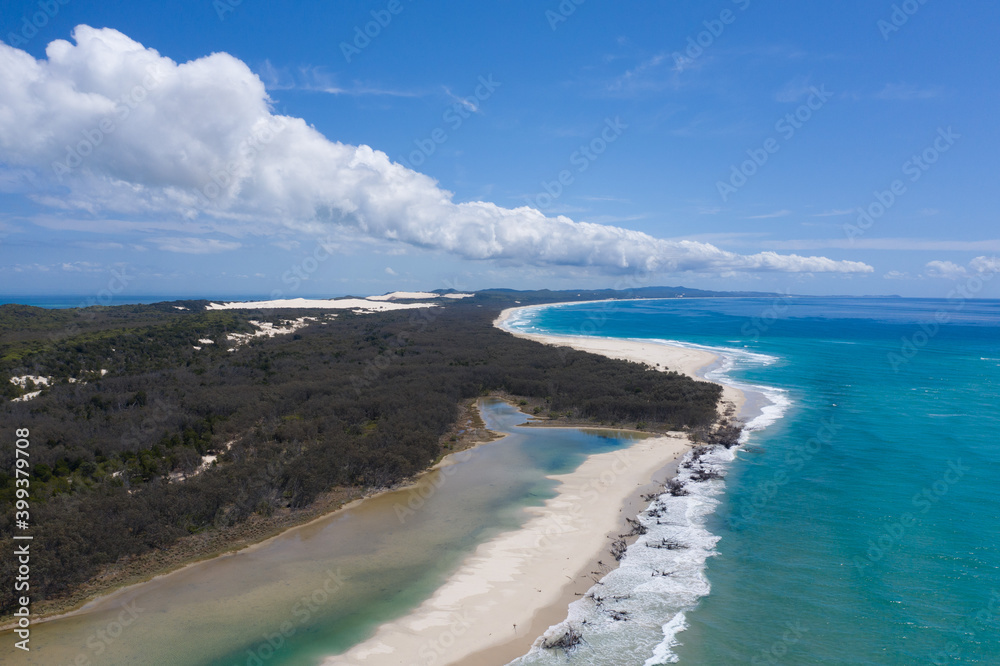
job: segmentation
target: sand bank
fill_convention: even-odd
[[[662,436],[641,440],[627,449],[590,456],[574,473],[550,477],[560,482],[556,496],[540,506],[526,509],[531,516],[521,529],[503,534],[479,546],[448,581],[414,611],[403,618],[381,625],[373,637],[344,654],[325,660],[326,666],[458,663],[481,651],[503,646],[505,654],[498,662],[475,659],[472,663],[503,663],[524,653],[539,634],[565,617],[568,587],[584,591],[594,583],[589,574],[597,558],[609,561],[607,533],[621,532],[624,499],[648,484],[658,470],[681,456],[690,447],[687,438]],[[541,622],[536,622],[540,612],[551,609]]]
[[[453,664],[475,666],[503,664],[527,652],[534,640],[550,626],[565,619],[568,604],[593,584],[598,560],[614,563],[608,554],[609,536],[620,532],[625,515],[631,517],[646,507],[638,502],[639,489],[647,489],[658,473],[661,481],[673,474],[677,461],[690,446],[686,436],[660,436],[638,442],[625,451],[591,456],[573,473],[552,477],[561,482],[556,496],[541,507],[528,509],[533,515],[521,529],[501,535],[479,547],[434,595],[406,617],[381,625],[374,636],[343,654],[326,660],[324,666],[375,666],[405,664]],[[719,359],[708,351],[642,341],[586,337],[511,333],[540,342],[648,364],[661,370],[674,370],[702,380],[700,373]],[[724,385],[723,400],[734,403],[738,413],[745,401],[741,391]],[[500,326],[520,307],[505,310],[494,324]]]

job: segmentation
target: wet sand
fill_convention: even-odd
[[[385,666],[417,663],[474,666],[504,664],[527,652],[533,642],[549,627],[565,619],[568,605],[593,585],[601,563],[615,565],[609,553],[610,538],[623,532],[624,517],[633,517],[648,504],[639,498],[675,474],[679,459],[691,444],[680,432],[674,436],[651,438],[627,449],[632,459],[619,473],[614,470],[614,455],[593,455],[574,473],[550,478],[559,481],[558,495],[533,511],[534,517],[519,530],[501,535],[480,546],[432,597],[407,616],[380,626],[373,637],[342,655],[327,659],[323,666]],[[589,337],[536,335],[510,331],[513,335],[556,346],[567,346],[592,353],[644,363],[663,371],[674,370],[702,380],[700,373],[719,359],[708,351],[673,346],[651,342]],[[745,401],[742,391],[724,385],[723,401],[733,403],[738,413]],[[608,480],[596,499],[587,496],[589,485],[600,479]],[[520,307],[505,310],[494,324],[499,327]]]
[[[473,663],[478,664],[503,663],[520,655],[549,625],[560,621],[570,600],[593,584],[590,574],[597,559],[612,562],[607,535],[621,533],[626,499],[645,486],[667,464],[678,459],[691,446],[685,436],[656,436],[634,443],[629,448],[590,456],[575,472],[548,477],[558,482],[557,495],[540,506],[526,509],[533,517],[519,529],[501,534],[478,547],[473,555],[426,601],[406,617],[381,625],[373,637],[344,654],[325,660],[325,666],[339,666]],[[504,645],[488,659],[475,653]]]

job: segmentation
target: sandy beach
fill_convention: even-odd
[[[623,359],[646,364],[661,370],[673,370],[700,380],[704,380],[700,373],[719,359],[716,355],[708,351],[644,341],[582,336],[558,336],[523,333],[506,329],[503,325],[515,312],[527,308],[510,308],[503,311],[493,324],[516,336],[555,346],[564,346],[617,359]],[[731,386],[723,385],[723,401],[734,403],[738,414],[745,403],[745,397],[741,391]]]
[[[556,495],[539,506],[529,507],[522,528],[500,534],[477,547],[429,598],[409,614],[379,626],[372,637],[341,655],[326,657],[327,665],[438,664],[505,664],[525,653],[548,628],[566,619],[567,607],[616,564],[609,552],[610,539],[629,530],[624,523],[647,506],[641,495],[653,492],[676,473],[676,466],[691,444],[681,432],[643,438],[626,449],[589,456],[574,472],[550,477],[557,482]],[[171,622],[193,622],[203,627],[237,615],[245,618],[247,636],[256,639],[266,627],[257,627],[254,608],[289,602],[290,579],[311,581],[324,573],[311,570],[323,561],[290,544],[322,538],[325,525],[358,511],[368,518],[340,527],[340,539],[314,546],[327,556],[340,545],[367,539],[372,525],[396,528],[398,519],[391,506],[405,486],[348,504],[339,510],[229,555],[191,564],[142,584],[122,588],[61,617],[62,625],[39,625],[60,640],[48,639],[49,657],[71,660],[94,623],[106,622],[127,600],[140,600],[150,613],[185,608],[179,619],[159,621],[156,632],[147,633],[143,649],[156,654],[174,653]],[[710,352],[652,343],[594,338],[524,335],[533,340],[646,363],[662,370],[676,370],[693,376],[716,359]],[[452,453],[412,483],[436,487],[433,477],[458,459]],[[379,556],[393,560],[406,557],[407,548],[422,548],[419,535],[402,543],[399,551],[381,550]],[[464,505],[454,504],[433,514],[461,520]],[[258,584],[246,591],[242,582],[249,565]],[[728,388],[724,398],[742,406],[742,394]],[[361,581],[372,575],[370,567],[354,577]],[[193,643],[184,647],[195,652],[203,648]],[[216,647],[207,637],[206,649]],[[498,323],[511,314],[505,310]],[[499,466],[503,477],[509,468]],[[127,649],[123,641],[114,647]]]
[[[683,454],[690,446],[686,437],[663,437],[648,438],[619,451],[591,456],[573,473],[550,477],[560,482],[556,497],[528,510],[532,516],[521,529],[503,534],[481,545],[433,596],[406,617],[381,625],[374,636],[343,655],[325,660],[327,666],[406,664],[503,663],[522,654],[547,627],[564,619],[567,604],[566,587],[585,592],[594,582],[590,576],[597,558],[611,561],[605,534],[621,532],[624,499],[649,483],[657,471]],[[470,657],[481,651],[514,643],[497,661]],[[558,612],[545,614],[545,622],[535,622],[541,610],[552,607]]]
[[[609,537],[622,532],[625,517],[633,517],[646,506],[638,497],[673,475],[680,457],[691,445],[681,433],[645,439],[622,451],[591,456],[573,473],[551,477],[561,483],[555,497],[530,510],[532,516],[521,529],[500,535],[479,547],[432,597],[407,616],[380,626],[373,637],[341,655],[327,659],[324,666],[382,666],[419,663],[469,665],[504,664],[527,652],[533,642],[549,627],[565,619],[568,605],[596,581],[597,561],[615,564],[608,552]],[[664,371],[673,370],[701,379],[698,373],[718,359],[710,352],[642,341],[513,333],[536,341],[648,364]],[[733,387],[724,387],[723,400],[734,404],[738,412],[743,407],[744,395]],[[520,307],[505,310],[494,323],[499,327]]]

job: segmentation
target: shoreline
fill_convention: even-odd
[[[331,519],[356,507],[363,502],[396,491],[404,491],[416,487],[424,476],[456,462],[458,456],[505,436],[487,429],[479,414],[478,399],[474,399],[461,406],[462,413],[452,430],[463,428],[462,419],[466,419],[467,436],[459,440],[463,446],[444,453],[433,464],[393,486],[368,490],[349,488],[328,492],[326,500],[319,500],[311,508],[289,514],[268,529],[262,538],[220,537],[221,543],[215,548],[188,558],[180,556],[177,562],[146,575],[136,574],[127,576],[119,582],[110,582],[89,594],[81,594],[82,598],[68,597],[51,610],[40,613],[31,621],[36,625],[92,612],[141,586],[161,582],[164,578],[182,573],[193,567],[207,565],[215,561],[258,549],[275,540],[295,531],[306,529],[321,521]],[[12,631],[18,626],[13,618],[5,618],[0,626],[0,633]]]
[[[639,460],[604,490],[598,510],[580,520],[578,489],[607,471],[609,453],[591,456],[573,473],[551,477],[562,482],[555,497],[528,511],[534,514],[520,529],[505,533],[479,546],[431,597],[407,615],[379,626],[373,636],[342,654],[326,658],[322,666],[384,666],[412,663],[414,654],[424,663],[463,666],[506,663],[525,654],[546,630],[566,619],[569,605],[618,564],[608,550],[609,540],[625,531],[625,518],[633,518],[649,504],[640,496],[655,491],[663,481],[674,477],[682,455],[692,447],[684,433],[672,433],[640,441],[628,448]],[[721,358],[709,351],[656,343],[609,338],[528,334],[508,330],[502,325],[516,311],[537,306],[526,306],[504,309],[493,325],[521,338],[645,364],[663,371],[674,370],[700,381],[709,381],[701,373]],[[747,401],[741,390],[720,383],[724,390],[719,405],[720,417],[730,402],[739,415]],[[527,556],[524,545],[545,536],[545,523],[562,525],[558,541],[550,539]],[[654,446],[672,443],[657,451]]]
[[[255,549],[294,530],[303,528],[356,507],[359,502],[396,490],[404,490],[415,485],[421,477],[447,464],[451,456],[497,439],[501,435],[486,431],[478,416],[477,402],[473,400],[470,407],[463,409],[462,420],[474,412],[475,431],[483,431],[483,437],[467,437],[462,448],[445,452],[434,464],[392,487],[375,489],[341,488],[328,493],[310,508],[243,525],[231,535],[199,535],[206,543],[197,543],[197,538],[189,537],[163,551],[140,556],[121,567],[113,565],[111,570],[102,571],[75,592],[42,605],[34,621],[39,624],[88,613],[142,585],[158,582],[163,578],[212,561]],[[0,620],[0,633],[16,629],[15,617],[9,616]],[[569,424],[553,423],[550,427],[601,428],[593,424]],[[512,311],[534,306],[520,306],[502,311],[501,318]],[[457,421],[455,430],[460,429]]]
[[[731,402],[735,407],[738,416],[746,403],[746,397],[740,389],[708,379],[703,374],[707,368],[720,360],[720,356],[707,350],[676,346],[659,342],[597,337],[580,335],[554,335],[527,333],[508,329],[504,325],[514,313],[521,310],[562,305],[576,305],[583,302],[562,303],[535,305],[504,309],[494,322],[494,326],[517,337],[555,346],[566,346],[578,350],[601,355],[611,358],[627,360],[642,363],[661,370],[674,370],[697,380],[715,383],[723,387],[721,402]],[[587,303],[612,302],[617,301],[587,301]]]
[[[552,626],[559,624],[566,619],[569,605],[583,596],[604,575],[618,566],[606,548],[591,555],[590,560],[573,575],[572,582],[565,583],[557,601],[536,610],[526,631],[515,639],[470,654],[455,662],[450,666],[481,666],[485,664],[505,664],[526,654],[534,643]],[[662,484],[676,476],[686,449],[653,474],[645,485],[636,486],[628,497],[624,500],[620,515],[619,526],[609,531],[605,536],[609,541],[628,529],[624,518],[634,518],[650,504],[641,496],[662,491]],[[639,537],[631,536],[625,540],[630,545]],[[594,571],[602,571],[600,576],[593,576]]]
[[[539,507],[527,507],[528,520],[518,529],[502,533],[480,545],[430,597],[408,614],[379,626],[371,637],[340,655],[325,658],[323,666],[373,666],[414,664],[464,664],[505,663],[523,654],[546,629],[564,618],[568,604],[594,584],[591,574],[598,559],[613,565],[605,535],[623,533],[626,499],[636,496],[636,513],[646,506],[637,495],[651,489],[652,479],[691,448],[687,436],[677,433],[638,440],[629,447],[590,456],[573,472],[547,477],[560,482],[553,497]]]
[[[603,531],[589,524],[577,528],[586,535],[577,548],[582,554],[570,564],[559,565],[545,582],[553,581],[558,584],[524,610],[527,615],[517,626],[517,635],[475,645],[457,661],[436,662],[462,664],[504,663],[523,655],[545,630],[565,619],[568,605],[588,590],[595,581],[618,566],[608,551],[609,542],[600,537],[613,538],[629,529],[625,524],[625,517],[633,518],[649,504],[640,496],[656,491],[662,482],[674,477],[681,458],[691,446],[684,433],[668,433],[638,443],[623,451],[639,450],[650,443],[669,439],[672,446],[642,459],[638,476],[632,477],[631,485],[602,489],[604,503],[611,506],[611,518],[602,524]],[[497,438],[498,434],[487,431],[481,421],[475,429],[485,431],[482,439],[470,438],[461,449],[446,452],[431,466],[397,486],[378,489],[365,495],[338,502],[335,509],[329,503],[310,515],[298,515],[292,524],[274,525],[263,538],[249,538],[241,543],[222,544],[218,550],[200,555],[140,578],[132,577],[117,585],[110,585],[92,595],[79,599],[69,608],[57,608],[35,620],[42,623],[97,611],[138,587],[152,583],[161,584],[164,579],[194,567],[262,547],[273,540],[347,511],[366,499],[412,486],[424,475],[456,461],[455,456]],[[719,358],[710,352],[654,343],[635,343],[621,339],[533,335],[507,331],[517,336],[547,344],[569,346],[589,352],[646,363],[666,369],[675,369],[704,381],[698,373]],[[585,482],[587,478],[570,475],[555,478],[563,482],[562,491],[573,490],[568,484]],[[532,305],[505,309],[493,324],[497,327],[514,312]],[[601,428],[590,424],[551,425],[576,429]],[[548,514],[548,520],[562,520],[569,509]],[[734,389],[734,404],[742,408],[742,393]],[[611,345],[608,349],[593,345],[595,341]],[[601,476],[590,469],[590,482]],[[478,414],[477,401],[473,401],[470,409]],[[9,631],[14,625],[6,624],[0,631]],[[491,540],[480,547],[496,545]],[[524,606],[520,597],[514,603]],[[465,412],[455,427],[467,416]],[[518,535],[521,529],[507,534]],[[528,517],[529,522],[540,517]]]

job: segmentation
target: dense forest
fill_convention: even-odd
[[[699,428],[715,420],[718,386],[631,363],[525,341],[492,327],[492,320],[516,295],[520,302],[566,299],[565,295],[492,291],[432,308],[363,315],[344,311],[207,311],[203,301],[64,310],[0,305],[0,409],[6,430],[0,460],[0,502],[14,507],[14,428],[31,429],[32,599],[61,597],[111,562],[170,545],[187,534],[229,528],[256,514],[308,506],[320,494],[337,487],[388,487],[425,468],[449,448],[444,435],[456,421],[462,400],[498,393],[522,399],[541,415],[569,416],[602,424],[659,429]],[[238,336],[297,320],[301,329],[271,337]],[[0,592],[0,616],[11,613],[13,592],[8,586]],[[2,579],[12,580],[14,563],[8,551],[0,562]],[[5,510],[1,528],[6,538],[13,529],[13,511]],[[15,385],[10,377],[51,377],[49,385],[27,379]],[[37,389],[42,393],[26,401],[9,400]],[[573,292],[581,300],[594,292]]]

